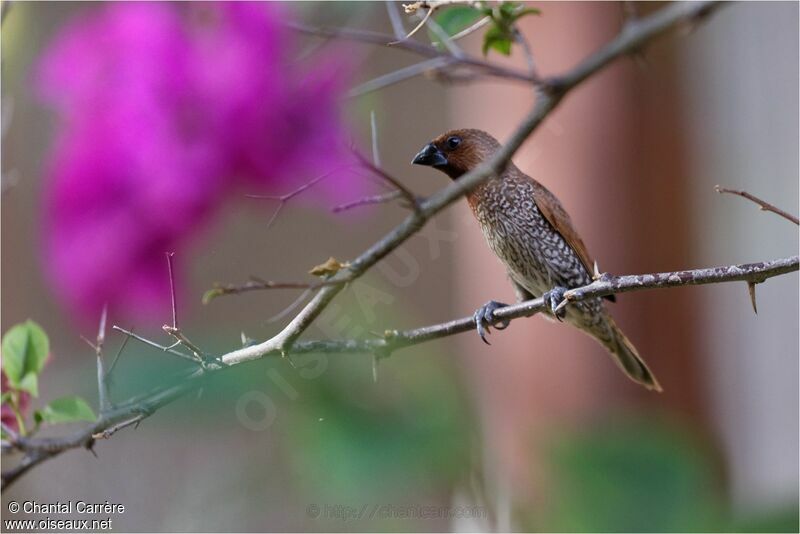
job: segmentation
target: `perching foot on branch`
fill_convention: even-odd
[[[566,314],[565,308],[569,301],[563,297],[568,289],[560,286],[556,286],[544,294],[544,300],[553,316],[561,323]]]
[[[477,331],[484,343],[490,345],[485,335],[490,332],[490,327],[493,326],[498,330],[502,330],[508,327],[511,322],[507,319],[499,321],[494,317],[494,312],[498,309],[503,308],[508,306],[508,304],[491,300],[476,310],[473,316]]]

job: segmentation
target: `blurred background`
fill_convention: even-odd
[[[226,373],[207,387],[94,447],[98,456],[74,450],[38,467],[2,495],[4,519],[9,500],[120,502],[127,508],[113,528],[127,531],[476,531],[798,531],[798,277],[795,272],[758,285],[758,315],[752,312],[745,283],[637,292],[621,296],[611,311],[662,383],[664,394],[650,394],[624,378],[599,346],[576,331],[538,317],[516,321],[486,346],[470,333],[406,349],[379,363],[375,382],[371,357],[364,355],[311,355],[249,363]],[[514,162],[561,198],[603,272],[631,274],[759,261],[798,254],[798,228],[742,199],[714,193],[714,184],[745,190],[798,214],[798,4],[764,2],[728,4],[698,28],[683,28],[649,47],[643,57],[620,60],[572,92],[516,155]],[[41,246],[44,170],[58,120],[32,93],[31,68],[65,22],[103,8],[100,4],[15,2],[2,26],[3,124],[9,123],[2,142],[2,330],[31,317],[49,333],[52,358],[41,378],[39,402],[77,392],[96,405],[94,357],[79,336],[93,337],[96,326],[76,319],[51,290]],[[330,256],[351,260],[406,216],[394,203],[334,215],[328,205],[296,198],[267,229],[275,203],[232,199],[182,257],[185,297],[179,301],[182,327],[193,340],[213,354],[239,346],[242,333],[259,341],[276,333],[287,321],[267,322],[299,297],[299,291],[254,292],[201,304],[200,296],[216,282],[242,282],[252,275],[274,280],[296,280]],[[304,337],[359,337],[463,317],[488,300],[513,301],[513,292],[464,202],[450,208],[336,299]],[[530,88],[510,81],[484,80],[448,85],[424,75],[347,101],[347,117],[356,138],[369,140],[369,115],[374,110],[383,167],[424,196],[445,185],[446,177],[408,163],[425,142],[452,127],[482,128],[505,140],[534,100]],[[562,73],[618,33],[625,11],[620,3],[545,3],[521,23],[542,74]],[[112,395],[118,400],[167,380],[184,365],[132,341],[116,366]],[[384,3],[298,3],[285,6],[285,17],[302,22],[392,31]],[[419,60],[403,51],[355,44],[356,84]],[[170,309],[154,320],[122,324],[167,344],[157,324],[169,322]],[[333,46],[310,36],[297,39],[297,55]],[[490,53],[489,59],[525,68],[517,49],[509,59]],[[481,55],[478,34],[460,41],[467,51]],[[341,516],[364,508],[380,512],[358,520]],[[123,339],[114,334],[107,343],[112,355]],[[421,507],[433,507],[435,517],[419,517]]]

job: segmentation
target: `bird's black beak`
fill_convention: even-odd
[[[429,143],[418,152],[412,161],[412,164],[425,165],[434,167],[447,165],[448,161],[444,154],[432,143]]]

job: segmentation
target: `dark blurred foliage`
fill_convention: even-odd
[[[548,460],[549,480],[544,510],[521,510],[526,529],[562,532],[644,532],[798,531],[798,508],[790,504],[772,514],[743,520],[733,519],[734,512],[726,509],[726,497],[719,470],[719,463],[712,454],[712,448],[699,441],[695,432],[685,424],[650,414],[613,419],[553,440]]]

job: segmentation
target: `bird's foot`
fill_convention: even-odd
[[[496,324],[497,319],[494,316],[494,312],[498,309],[508,306],[507,304],[492,300],[476,310],[473,316],[479,336],[488,345],[490,344],[486,338],[486,334],[490,332],[490,327],[493,326],[499,330],[503,330],[509,326],[511,320],[505,319]]]
[[[553,316],[560,322],[563,322],[563,319],[566,314],[565,306],[569,303],[569,300],[564,298],[564,295],[568,289],[560,286],[556,286],[544,294],[544,298],[545,302]]]

